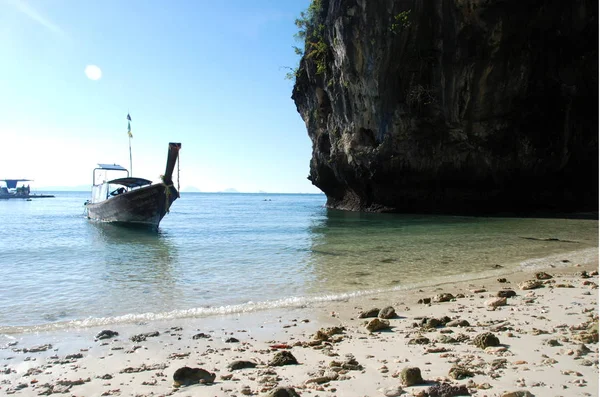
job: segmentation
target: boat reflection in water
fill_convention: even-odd
[[[167,311],[177,307],[177,303],[181,297],[181,292],[178,286],[182,279],[175,274],[178,266],[178,254],[176,248],[164,233],[132,227],[115,227],[110,224],[90,221],[89,226],[91,239],[99,258],[98,265],[101,279],[94,283],[104,291],[103,297],[106,301],[104,305],[114,304],[121,312],[132,313],[144,313],[148,311],[148,300],[152,300],[151,310]]]

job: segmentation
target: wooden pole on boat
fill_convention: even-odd
[[[130,176],[133,176],[132,165],[132,157],[131,144],[131,140],[133,136],[131,130],[131,118],[129,112],[128,113],[127,117],[128,123],[128,129],[129,145],[130,165]]]
[[[175,143],[171,142],[169,145],[167,161],[166,166],[165,173],[163,177],[163,181],[167,186],[173,184],[172,176],[176,161],[178,157],[179,151],[181,148],[181,143]]]

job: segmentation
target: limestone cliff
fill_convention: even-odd
[[[598,0],[313,0],[311,17],[306,23],[306,42],[292,95],[314,145],[309,179],[327,195],[329,207],[349,210],[458,213],[533,210],[598,210]]]

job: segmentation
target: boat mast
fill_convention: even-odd
[[[131,130],[131,118],[129,112],[128,113],[127,117],[128,123],[128,130],[129,144],[130,170],[130,175],[133,176],[132,165],[132,157],[131,144],[131,140],[133,136]]]

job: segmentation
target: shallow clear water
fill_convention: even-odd
[[[589,261],[598,256],[598,221],[577,219],[499,218],[349,213],[324,209],[324,195],[232,194],[183,193],[163,220],[158,234],[92,222],[83,217],[83,205],[88,193],[56,192],[53,199],[0,201],[0,253],[3,265],[0,281],[0,332],[6,333],[150,319],[197,316],[301,305],[317,300],[333,299],[369,291],[404,288],[419,284],[427,284],[555,262],[560,264],[562,256],[567,255],[573,260]],[[532,240],[523,237],[554,238],[567,241]]]

